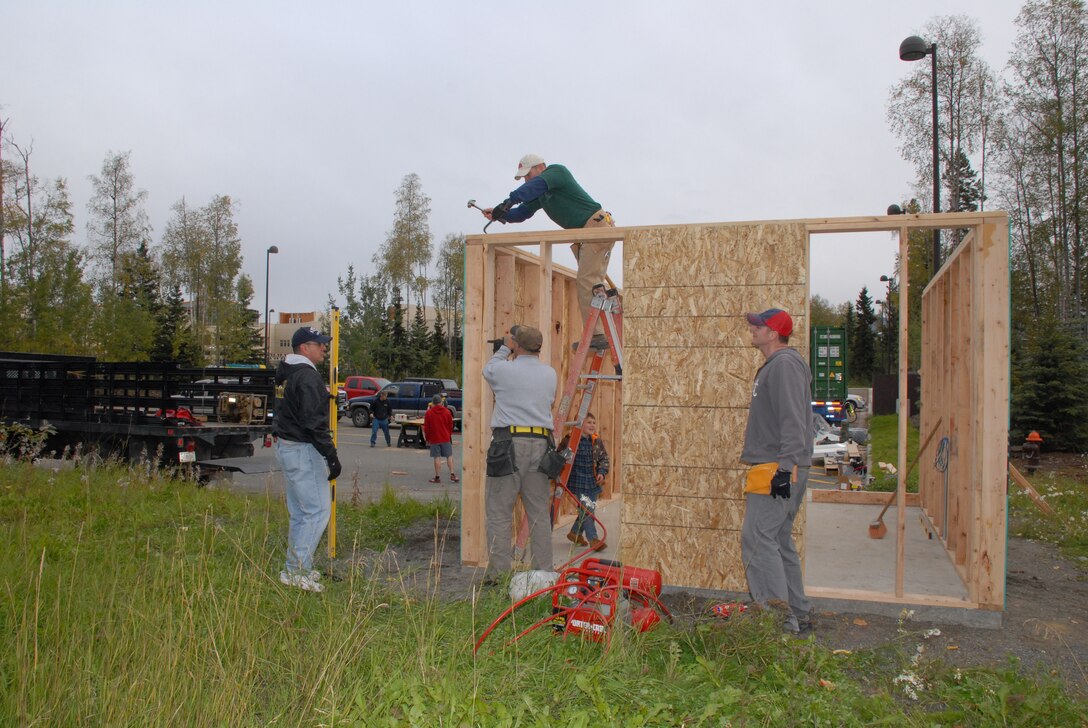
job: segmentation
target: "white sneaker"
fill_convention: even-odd
[[[279,577],[282,584],[289,586],[295,586],[304,590],[319,593],[324,591],[324,586],[320,583],[312,576],[313,572],[305,574],[289,574],[285,571],[281,571]]]

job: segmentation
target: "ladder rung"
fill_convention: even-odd
[[[602,380],[612,380],[617,381],[622,380],[622,375],[591,374],[582,374],[581,377],[585,379]],[[582,386],[588,386],[587,384]]]

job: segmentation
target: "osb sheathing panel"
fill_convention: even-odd
[[[693,226],[632,230],[624,242],[624,308],[625,374],[623,392],[624,448],[622,558],[628,562],[661,570],[666,583],[679,586],[738,591],[746,589],[740,550],[740,532],[744,517],[743,465],[739,460],[754,374],[764,359],[752,348],[744,313],[776,306],[792,312],[796,330],[806,332],[808,237],[803,224],[776,224]],[[803,512],[794,524],[800,547],[803,542]],[[798,336],[793,342],[807,358],[807,336]]]
[[[698,225],[633,229],[626,237],[624,243],[624,291],[632,287],[657,287],[668,281],[674,285],[739,286],[793,284],[807,279],[807,236],[804,222],[788,223]]]
[[[732,538],[727,530],[660,526],[640,532],[641,538],[637,541],[629,542],[626,533],[632,527],[624,523],[623,558],[625,562],[656,570],[664,574],[680,572],[692,563],[691,553],[696,552],[704,556],[699,565],[699,580],[713,585],[712,589],[741,592],[747,591],[739,538]],[[799,550],[804,551],[804,536],[796,533],[794,537]],[[670,586],[677,585],[677,581],[666,581]]]

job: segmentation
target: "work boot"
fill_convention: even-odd
[[[607,544],[603,540],[599,539],[594,539],[590,541],[590,545],[594,551],[601,551],[607,548]]]
[[[596,334],[591,338],[589,346],[591,350],[604,351],[608,349],[609,347],[606,335],[602,333],[600,334]],[[577,350],[580,343],[580,340],[572,343],[571,348]]]

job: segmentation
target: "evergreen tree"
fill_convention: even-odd
[[[945,210],[951,212],[978,211],[980,204],[983,200],[983,194],[980,181],[969,160],[962,150],[957,150],[944,171],[945,183],[955,196],[948,201]],[[966,229],[957,229],[950,231],[951,242],[943,246],[946,250],[955,250],[963,240],[967,233]]]
[[[338,280],[338,289],[345,302],[341,312],[340,370],[343,376],[355,374],[381,376],[388,376],[383,367],[389,359],[390,333],[388,294],[378,275],[358,277],[353,266],[349,265],[347,274]]]
[[[404,326],[404,315],[403,300],[399,286],[394,286],[392,294],[392,305],[390,314],[389,332],[386,346],[378,353],[379,359],[378,363],[384,377],[394,380],[399,379],[406,375],[406,367],[405,354],[408,343],[408,336]]]
[[[149,355],[150,361],[173,361],[177,359],[179,339],[179,329],[187,323],[185,309],[180,286],[175,285],[170,291],[158,311],[151,349]]]
[[[459,345],[455,344],[460,328],[460,321],[463,311],[464,269],[464,236],[459,234],[448,234],[444,240],[438,252],[437,269],[437,276],[432,282],[433,302],[436,309],[441,312],[446,326],[447,339],[444,346],[447,356],[452,360],[460,361],[460,354],[455,351],[455,347],[459,350]]]
[[[1022,364],[1015,373],[1012,403],[1010,436],[1013,442],[1019,442],[1032,430],[1039,431],[1049,449],[1082,453],[1088,445],[1088,353],[1082,338],[1051,318],[1038,322],[1021,360]]]
[[[149,358],[157,325],[159,305],[159,272],[145,241],[141,241],[134,250],[120,253],[114,291],[106,285],[99,290],[99,302],[93,326],[102,356],[108,360],[125,361],[145,361]]]
[[[405,358],[409,375],[420,376],[429,376],[433,374],[436,359],[434,355],[431,338],[426,325],[424,310],[419,306],[415,306],[412,323],[408,332],[408,345]]]
[[[849,334],[850,346],[849,344],[850,355],[849,366],[852,377],[860,384],[871,383],[876,365],[874,327],[876,319],[872,300],[866,287],[862,287],[855,305],[855,316],[852,329]]]
[[[433,328],[430,338],[430,345],[433,356],[436,362],[445,354],[447,338],[443,322],[441,309],[435,308],[435,319]]]

